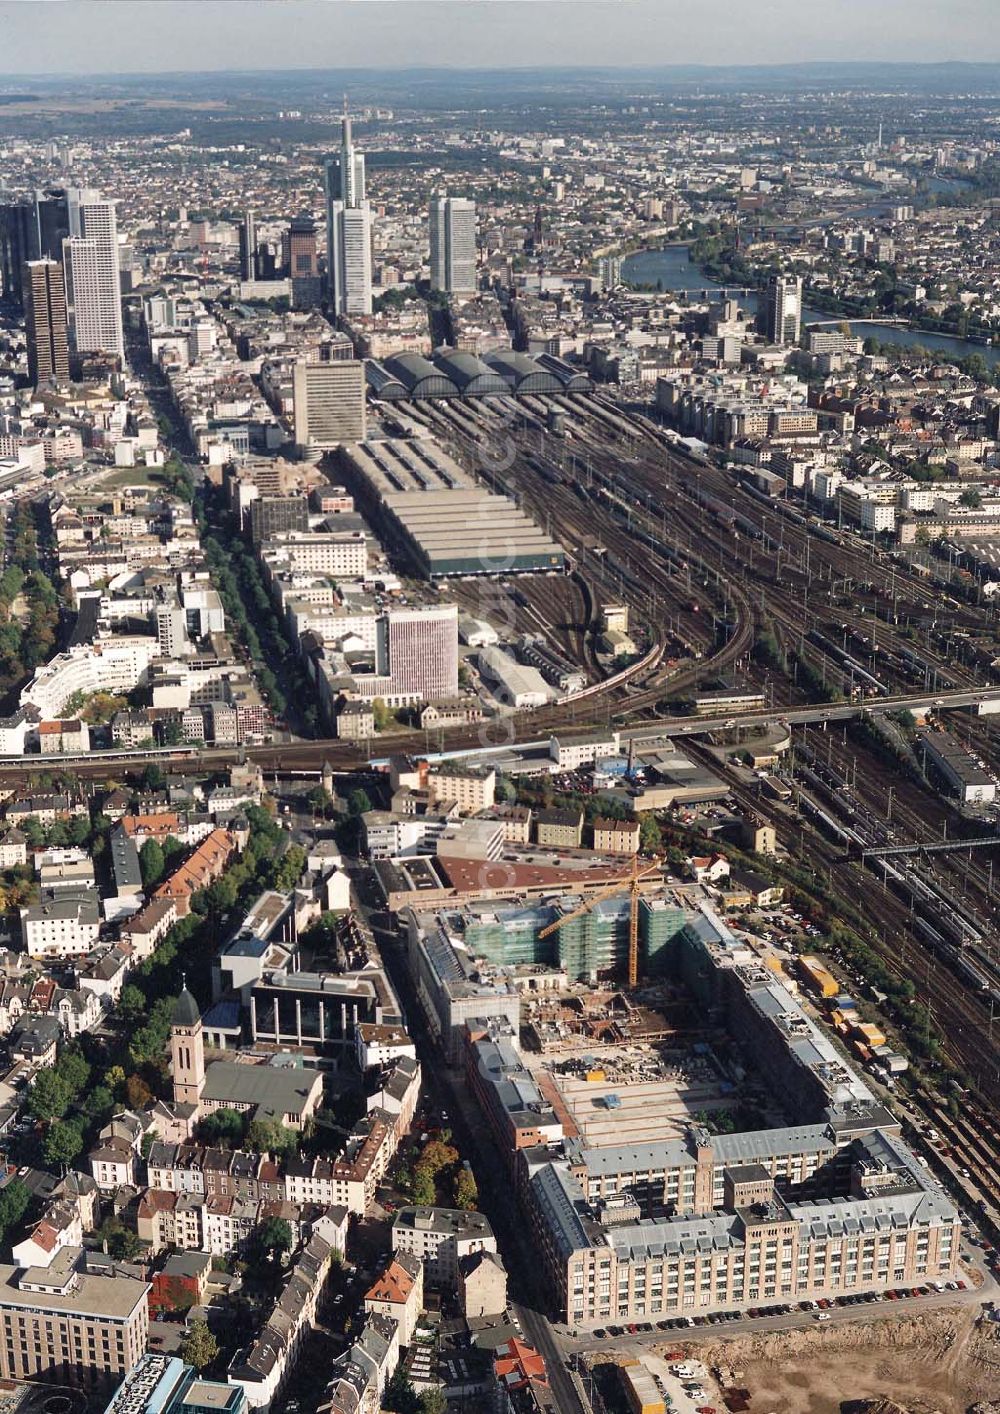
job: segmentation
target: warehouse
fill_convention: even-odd
[[[498,648],[483,648],[478,655],[478,663],[481,674],[490,682],[495,684],[495,695],[499,696],[505,705],[517,710],[545,705],[553,696],[551,689],[537,670],[527,665],[521,664]]]
[[[951,734],[943,731],[921,732],[918,738],[925,765],[929,762],[951,793],[965,804],[992,803],[996,798],[997,783]]]
[[[566,563],[563,549],[507,497],[486,490],[430,440],[389,439],[351,444],[340,449],[340,467],[360,507],[390,549],[395,549],[421,576],[432,579],[450,576],[562,571]]]

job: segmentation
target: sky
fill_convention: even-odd
[[[0,74],[149,72],[242,69],[556,66],[560,65],[769,64],[817,60],[1000,61],[999,0],[0,0]]]

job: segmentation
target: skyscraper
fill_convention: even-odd
[[[317,229],[315,221],[306,212],[293,218],[283,242],[284,263],[292,284],[292,305],[296,308],[307,308],[320,304],[321,290],[317,252]]]
[[[75,189],[68,192],[70,237],[63,243],[71,347],[78,353],[106,353],[124,359],[124,341],[115,203],[101,199],[99,192],[88,189]]]
[[[376,648],[376,672],[391,676],[392,693],[427,700],[454,698],[458,692],[458,664],[457,605],[451,604],[420,608],[392,609],[379,621]]]
[[[27,202],[3,204],[0,208],[0,297],[20,312],[24,307],[22,284],[22,275],[25,264],[38,256],[37,233],[32,206]]]
[[[799,340],[800,330],[802,284],[801,279],[794,276],[777,273],[770,276],[764,300],[765,333],[770,342],[780,345],[796,344]]]
[[[20,311],[24,309],[23,293],[21,283],[24,264],[41,259],[62,260],[62,242],[69,233],[67,196],[59,187],[36,192],[34,199],[0,206],[0,297]]]
[[[325,169],[325,187],[327,223],[327,262],[330,305],[335,314],[370,313],[372,306],[371,279],[371,212],[365,193],[365,171],[363,154],[354,151],[350,118],[345,114],[343,120],[340,156],[328,159]]]
[[[468,199],[439,195],[432,198],[430,206],[430,270],[431,288],[449,293],[473,293],[476,288],[476,204]]]
[[[70,235],[69,214],[69,196],[65,189],[56,187],[35,192],[35,218],[37,229],[37,258],[60,261],[62,257],[62,242]]]
[[[28,351],[29,374],[33,387],[48,380],[69,381],[66,298],[63,267],[52,259],[26,262],[23,271],[23,287]]]
[[[366,433],[364,364],[359,361],[335,360],[330,362],[310,363],[303,361],[296,364],[293,376],[294,436],[297,445],[307,457],[311,449],[317,452],[348,442],[365,440]]]
[[[257,266],[256,249],[257,245],[255,217],[252,212],[246,212],[238,229],[240,270],[241,281],[254,281],[257,277]]]

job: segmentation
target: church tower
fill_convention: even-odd
[[[185,981],[173,1012],[171,1022],[171,1051],[174,1104],[199,1106],[205,1079],[205,1066],[203,1032],[199,1008]]]

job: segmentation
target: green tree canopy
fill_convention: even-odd
[[[143,844],[139,852],[140,865],[143,885],[147,892],[156,887],[161,881],[165,872],[165,856],[161,844],[153,838],[148,838]]]
[[[244,1116],[237,1111],[225,1107],[208,1114],[198,1123],[198,1138],[206,1144],[227,1149],[238,1149],[243,1141],[246,1126]]]
[[[54,1068],[45,1068],[38,1072],[30,1087],[28,1095],[28,1111],[37,1119],[45,1121],[59,1119],[66,1111],[72,1098],[67,1084]]]
[[[254,1152],[271,1153],[278,1155],[293,1155],[298,1152],[299,1140],[297,1133],[283,1125],[277,1119],[252,1119],[246,1131],[245,1142],[248,1149]]]
[[[199,1317],[192,1320],[180,1345],[180,1353],[184,1361],[200,1372],[206,1369],[217,1358],[219,1351],[218,1343],[204,1319]]]
[[[62,1165],[70,1165],[83,1150],[83,1136],[81,1123],[58,1119],[51,1123],[44,1139],[42,1148],[46,1162],[56,1168]]]

